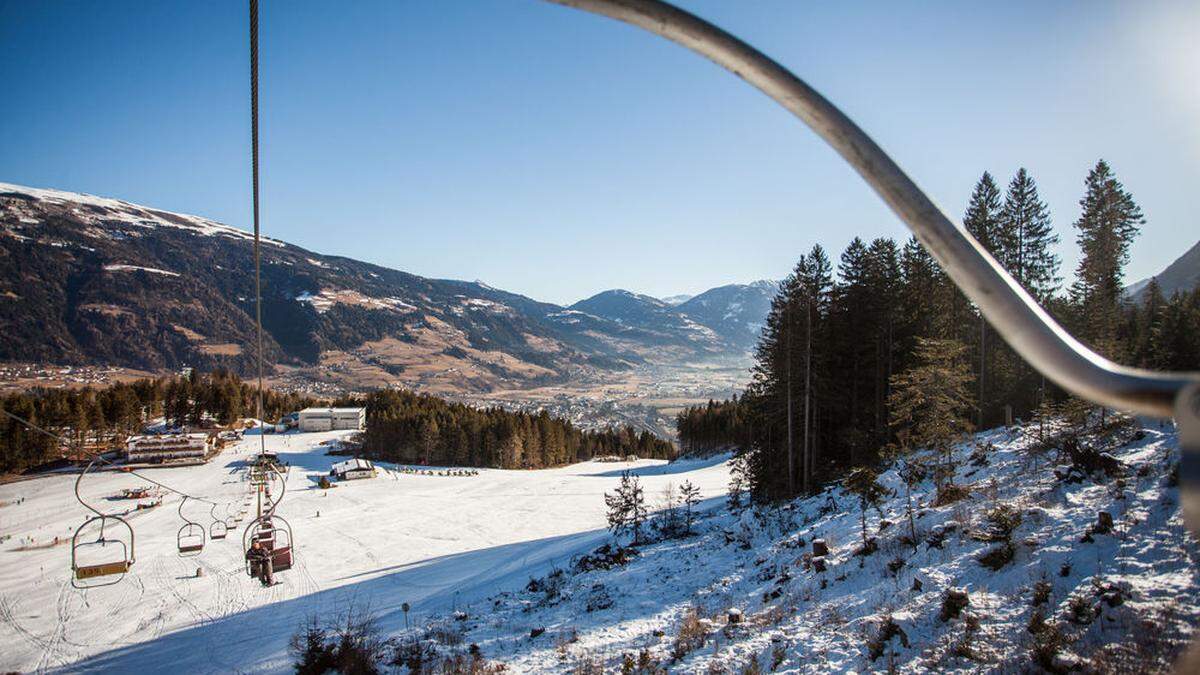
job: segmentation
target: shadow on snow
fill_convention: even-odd
[[[541,576],[555,566],[566,566],[573,555],[591,550],[607,538],[605,530],[593,530],[446,555],[340,577],[341,581],[381,574],[373,578],[215,618],[144,642],[115,648],[57,669],[61,672],[220,672],[258,670],[291,670],[288,640],[310,618],[331,619],[351,606],[367,609],[375,615],[384,635],[403,631],[405,624],[401,603],[411,603],[409,619],[415,627],[431,616],[449,613],[453,606],[468,607],[501,590],[518,590],[533,576]],[[272,592],[248,577],[243,579],[248,594]],[[305,571],[296,569],[281,574],[294,582]]]

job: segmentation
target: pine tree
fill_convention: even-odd
[[[812,432],[813,420],[813,411],[817,404],[816,398],[822,382],[814,375],[814,369],[823,366],[823,349],[821,355],[814,355],[814,349],[820,348],[820,340],[814,337],[814,331],[819,330],[828,314],[832,284],[831,265],[821,245],[814,245],[799,275],[800,286],[803,294],[805,323],[803,332],[805,337],[804,360],[803,450],[801,472],[801,489],[806,494],[811,490],[816,454],[816,448]]]
[[[1152,277],[1142,292],[1143,302],[1133,305],[1132,310],[1133,333],[1130,338],[1131,346],[1131,362],[1139,366],[1160,369],[1166,369],[1158,360],[1154,345],[1155,340],[1154,335],[1160,332],[1166,304],[1166,300],[1156,277]]]
[[[1000,244],[1005,241],[1005,232],[1001,225],[1000,192],[990,174],[986,171],[977,184],[971,196],[963,222],[965,228],[986,250],[1003,264],[1005,255]],[[989,397],[986,388],[990,371],[990,356],[994,349],[990,347],[992,341],[988,335],[987,324],[981,313],[978,317],[978,351],[977,370],[979,417],[979,424],[983,423],[983,409]]]
[[[1060,279],[1058,275],[1059,260],[1051,248],[1059,242],[1059,237],[1053,231],[1047,205],[1039,199],[1036,183],[1024,168],[1020,168],[1010,183],[1000,215],[997,242],[1001,261],[1014,278],[1039,302],[1044,302],[1057,290]]]
[[[742,508],[743,494],[746,490],[747,480],[747,473],[751,470],[746,461],[756,456],[752,454],[743,454],[735,456],[731,464],[730,477],[727,498],[730,509],[735,510]],[[761,467],[756,467],[755,473],[761,474]]]
[[[856,496],[859,502],[863,545],[862,553],[867,554],[874,550],[867,533],[866,514],[869,508],[878,506],[889,493],[878,481],[876,472],[871,468],[864,466],[853,468],[843,481],[843,488],[848,492]]]
[[[963,359],[964,349],[960,343],[944,340],[919,339],[916,351],[917,364],[893,378],[893,393],[890,399],[891,426],[895,430],[898,444],[905,448],[927,448],[935,451],[940,459],[935,475],[940,493],[946,486],[947,476],[952,475],[951,453],[954,445],[974,428],[967,416],[973,404],[970,388],[971,374]]]
[[[1070,289],[1082,336],[1095,348],[1112,357],[1119,357],[1116,333],[1123,293],[1123,269],[1129,259],[1129,248],[1144,221],[1143,213],[1103,159],[1090,171],[1085,183],[1086,191],[1080,202],[1082,213],[1075,225],[1082,256],[1077,268],[1077,279]]]
[[[686,534],[691,534],[695,509],[700,500],[700,489],[689,481],[686,481],[680,485],[680,495],[684,508],[684,522]]]
[[[628,470],[622,473],[620,484],[615,491],[604,495],[606,505],[608,509],[607,518],[610,531],[616,536],[626,532],[631,532],[633,536],[633,545],[640,545],[642,538],[642,525],[646,516],[646,509],[643,490],[636,476],[632,475]]]
[[[963,221],[964,228],[990,253],[997,256],[999,236],[1000,192],[992,176],[985,171],[973,190]]]
[[[1045,305],[1052,299],[1062,280],[1058,275],[1060,260],[1053,250],[1060,238],[1053,231],[1047,206],[1040,200],[1035,180],[1021,167],[1009,184],[999,221],[999,256],[1005,267],[1022,287],[1038,302]],[[1005,344],[992,338],[988,352],[991,368],[980,372],[980,416],[977,423],[982,427],[989,421],[999,421],[1006,418],[1001,413],[1004,404],[1014,404],[1020,410],[1028,410],[1035,406],[1037,392],[1044,384],[1043,379]]]
[[[1180,292],[1175,294],[1162,310],[1162,316],[1150,337],[1150,352],[1152,365],[1166,369],[1182,371],[1200,369],[1200,288],[1189,294]]]

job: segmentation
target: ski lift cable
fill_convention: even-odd
[[[265,455],[264,382],[261,263],[260,181],[259,124],[259,76],[259,7],[258,0],[249,0],[249,33],[251,148],[253,231],[253,255],[255,271],[256,327],[257,413],[260,425],[260,456]],[[286,478],[280,476],[283,486],[279,495],[271,501],[268,514],[273,514],[286,492]],[[263,491],[264,486],[260,486],[258,490]]]
[[[1200,405],[1200,372],[1157,372],[1118,365],[1089,349],[1064,330],[973,237],[946,215],[863,130],[828,100],[786,68],[738,38],[692,14],[660,0],[548,0],[555,3],[594,13],[637,26],[696,52],[744,79],[803,121],[849,163],[908,227],[953,281],[1015,350],[1031,365],[1067,391],[1098,404],[1161,418],[1183,413],[1196,418]],[[1190,386],[1193,395],[1180,396]]]
[[[163,489],[188,499],[211,505],[217,503],[211,500],[193,495],[151,478],[132,469],[126,469],[125,472]],[[0,408],[0,413],[32,429],[59,441],[70,445],[70,441],[64,437],[47,430],[22,417]],[[107,515],[100,512],[83,501],[78,492],[80,482],[85,474],[98,462],[112,467],[123,468],[97,454],[92,459],[77,479],[76,484],[76,496],[85,507],[101,516]]]
[[[259,161],[258,86],[258,0],[250,0],[250,93],[252,189],[253,227],[253,256],[255,271],[256,347],[257,386],[256,406],[259,423],[265,427],[263,397],[263,351],[261,261],[260,203],[259,178],[260,174]],[[266,453],[264,428],[260,426],[260,454]]]

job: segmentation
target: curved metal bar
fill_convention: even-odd
[[[78,476],[74,486],[74,492],[77,499],[84,507],[103,518],[107,515],[101,512],[84,501],[80,493],[80,485],[83,478],[93,467],[99,456],[95,456]],[[102,533],[103,531],[103,521],[102,523]]]
[[[839,153],[852,166],[911,230],[945,271],[1003,337],[1032,366],[1063,388],[1094,403],[1154,416],[1171,417],[1175,396],[1190,382],[1200,381],[1200,373],[1160,373],[1118,365],[1090,350],[1059,326],[975,239],[946,215],[864,131],[818,92],[775,61],[729,33],[685,11],[659,0],[548,0],[555,3],[603,15],[645,29],[704,56],[750,83],[798,117]]]

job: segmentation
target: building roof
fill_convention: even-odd
[[[299,415],[308,414],[357,414],[365,411],[365,407],[342,407],[338,408],[330,407],[310,407],[299,411]]]
[[[354,458],[334,464],[332,468],[337,473],[343,473],[355,470],[371,470],[374,468],[372,462],[369,460],[358,458]]]
[[[153,441],[162,442],[192,440],[207,440],[209,434],[201,432],[193,433],[157,434],[138,435],[130,436],[126,442],[134,442]]]

